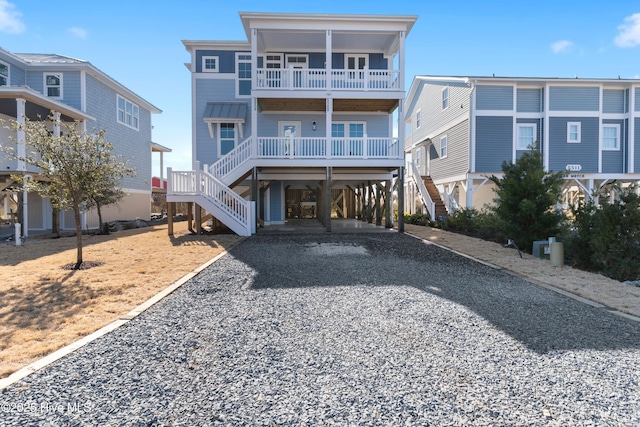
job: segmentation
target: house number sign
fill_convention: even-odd
[[[580,164],[567,164],[566,166],[566,170],[575,172],[577,171],[581,171],[582,167]]]

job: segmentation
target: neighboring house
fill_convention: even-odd
[[[64,122],[80,121],[83,128],[87,131],[106,129],[106,139],[113,144],[115,153],[122,155],[137,172],[137,177],[126,177],[121,184],[128,196],[117,205],[108,206],[103,209],[103,219],[107,221],[122,219],[148,219],[150,215],[152,152],[165,152],[170,150],[152,142],[151,114],[160,114],[160,110],[86,61],[55,54],[28,54],[12,53],[0,48],[0,118],[17,121],[46,119],[52,111]],[[0,187],[4,217],[13,209],[12,205],[17,199],[10,175],[29,173],[37,180],[37,170],[20,162],[11,161],[2,155],[0,159]],[[52,228],[52,210],[49,200],[30,193],[28,198],[26,218],[15,219],[28,225],[28,230],[48,230]],[[75,229],[73,214],[64,212],[60,217],[60,229]],[[84,215],[85,228],[98,228],[97,214],[90,210]],[[8,129],[0,128],[0,144],[7,145],[10,135]],[[60,131],[52,128],[52,132]]]
[[[640,80],[616,79],[465,77],[417,76],[411,86],[406,103],[407,136],[404,144],[409,161],[405,192],[409,199],[407,211],[425,207],[430,210],[439,197],[450,214],[457,206],[479,208],[491,203],[495,196],[493,183],[486,178],[491,175],[502,176],[501,166],[504,161],[513,162],[534,143],[542,153],[545,169],[553,171],[567,171],[564,198],[566,204],[574,203],[577,197],[589,197],[604,186],[615,182],[624,184],[640,181]],[[438,188],[430,201],[424,187]]]
[[[391,209],[382,214],[382,198],[391,206],[391,182],[404,165],[403,135],[394,138],[394,126],[403,123],[405,39],[417,18],[413,16],[239,13],[248,41],[182,41],[192,58],[187,66],[192,75],[192,135],[193,171],[168,171],[167,202],[194,202],[237,233],[246,236],[255,231],[256,222],[263,225],[282,224],[289,218],[318,217],[330,231],[330,215],[362,218],[375,216],[377,224],[382,215],[390,227]]]

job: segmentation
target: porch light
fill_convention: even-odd
[[[312,130],[315,131],[316,131],[317,127],[317,123],[318,122],[314,121],[312,123]]]

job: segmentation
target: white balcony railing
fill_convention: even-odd
[[[399,83],[400,72],[396,70],[363,69],[359,70],[331,70],[329,74],[329,81],[327,81],[327,71],[323,69],[307,69],[290,68],[286,69],[257,69],[255,89],[292,90],[296,89],[311,90],[324,90],[328,88],[336,90],[400,90]]]
[[[397,159],[402,158],[402,154],[397,138],[371,138],[367,137],[359,138],[300,138],[278,137],[258,137],[257,158],[266,158],[312,159],[316,158],[331,159]]]

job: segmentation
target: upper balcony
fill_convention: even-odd
[[[314,90],[323,91],[328,90],[349,91],[353,90],[372,91],[394,91],[403,90],[400,86],[400,70],[384,70],[378,69],[370,70],[366,68],[355,70],[346,69],[332,70],[304,68],[272,69],[256,69],[256,85],[254,90]]]
[[[349,97],[355,93],[374,92],[381,94],[385,98],[404,96],[405,39],[417,18],[413,16],[379,15],[299,14],[264,13],[240,13],[251,50],[251,69],[254,70],[252,89],[256,96],[278,97],[278,92],[321,91],[338,93],[338,97]],[[281,94],[286,97],[296,96]]]

